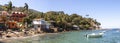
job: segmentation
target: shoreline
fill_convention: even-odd
[[[4,42],[2,43],[6,42],[4,43],[14,40],[20,40],[30,38],[38,36],[43,36],[49,34],[59,34],[57,33],[40,33],[42,34],[37,34],[29,36],[16,37],[7,38],[3,39],[0,39],[0,42]]]
[[[45,35],[44,33],[42,34],[38,34],[30,36],[24,36],[18,37],[14,37],[2,39],[0,39],[0,41],[3,40],[15,39],[23,39],[32,37]]]

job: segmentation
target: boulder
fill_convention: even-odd
[[[13,37],[17,37],[17,35],[13,33],[10,33],[5,36],[8,38]]]

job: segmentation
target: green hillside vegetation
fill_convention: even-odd
[[[12,12],[10,11],[18,11],[23,12],[27,14],[28,14],[28,16],[24,18],[24,22],[22,23],[28,22],[26,23],[31,24],[32,20],[36,18],[42,18],[49,22],[54,21],[52,24],[53,25],[56,27],[62,28],[66,30],[72,30],[73,25],[76,25],[80,27],[80,29],[86,30],[99,28],[99,27],[101,24],[97,21],[96,20],[96,19],[85,17],[82,16],[78,14],[67,14],[63,12],[65,11],[49,11],[45,13],[41,12],[31,9],[29,9],[29,7],[27,3],[25,3],[25,6],[21,7],[16,7],[12,5],[12,2],[10,2],[6,5],[8,6],[2,5],[0,5],[0,11],[4,11],[2,10],[7,11],[10,13]],[[90,15],[85,15],[88,16]]]

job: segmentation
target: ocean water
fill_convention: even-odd
[[[118,29],[110,29],[108,30],[86,30],[76,31],[68,32],[64,32],[57,34],[48,34],[44,36],[39,36],[25,39],[19,40],[14,40],[8,43],[120,43],[120,30]],[[86,38],[85,35],[87,34],[94,33],[98,33],[103,31],[106,31],[103,36],[104,37],[98,38]]]

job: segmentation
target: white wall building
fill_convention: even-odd
[[[32,23],[33,23],[34,28],[38,29],[37,28],[45,29],[49,29],[50,26],[51,25],[44,20],[42,19],[34,19]]]

